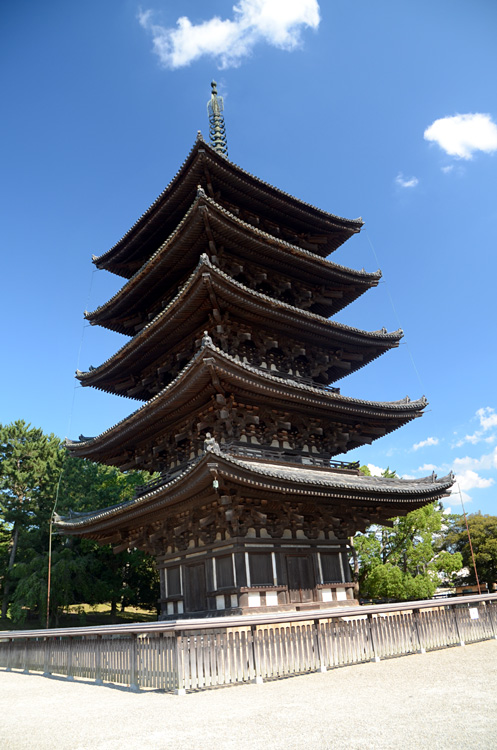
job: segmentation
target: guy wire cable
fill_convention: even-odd
[[[416,365],[410,348],[406,339],[403,343],[406,346],[411,362],[422,391],[425,392],[425,388],[418,369]],[[390,292],[389,286],[386,279],[383,279],[386,291],[399,328],[402,328],[397,310]],[[378,257],[368,232],[364,226],[360,232],[364,232],[367,238],[378,268],[382,268],[379,262]]]
[[[459,483],[457,483],[457,486],[459,494],[465,522],[466,526],[469,543],[472,560],[478,589],[478,592],[481,596],[481,588],[477,571],[476,563],[474,554],[470,532],[468,524],[464,505],[461,491]]]
[[[49,528],[48,574],[47,577],[47,595],[46,618],[46,628],[49,629],[51,586],[52,558],[52,539],[53,527],[59,496],[60,485],[67,457],[67,450],[63,458],[61,468],[57,485],[54,503],[50,517]],[[67,433],[69,435],[71,430],[75,399],[76,388],[80,387],[75,384],[73,388],[73,393],[68,422]],[[79,369],[80,360],[84,336],[84,331],[88,324],[83,321],[81,336],[77,357],[77,362],[76,369]],[[87,309],[91,298],[94,274],[100,269],[93,269],[91,273],[89,289],[85,309]]]

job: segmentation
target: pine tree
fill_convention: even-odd
[[[40,529],[40,524],[46,523],[48,509],[52,503],[63,460],[63,453],[59,439],[52,434],[47,436],[40,429],[34,428],[20,420],[6,426],[0,426],[0,512],[3,534],[8,538],[3,550],[2,569],[0,576],[2,583],[2,603],[1,616],[5,619],[16,581],[14,571],[22,538],[35,528],[47,534],[49,528]]]

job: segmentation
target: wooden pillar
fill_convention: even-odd
[[[368,614],[367,616],[368,620],[368,625],[370,637],[371,647],[373,654],[372,661],[376,662],[380,662],[380,654],[378,640],[375,625],[375,621],[372,615]]]
[[[497,639],[497,605],[491,601],[489,602],[485,602],[486,608],[490,622],[493,635],[494,639]]]
[[[73,682],[74,678],[72,673],[73,671],[72,665],[73,647],[73,639],[70,635],[66,640],[67,654],[67,672],[66,679]]]
[[[8,638],[7,652],[6,671],[9,672],[11,671],[12,649],[13,649],[13,640],[11,637],[9,640]]]
[[[102,685],[103,683],[101,675],[102,638],[102,635],[97,635],[95,642],[95,684]]]
[[[45,637],[44,642],[44,669],[43,676],[47,677],[51,676],[50,665],[50,652],[51,642],[49,637]]]
[[[254,670],[255,676],[252,682],[256,684],[263,684],[263,679],[261,669],[261,662],[260,645],[255,624],[251,626],[251,632],[253,655]]]
[[[137,636],[134,632],[131,636],[130,643],[129,660],[130,658],[130,682],[129,689],[134,692],[139,692],[138,660],[138,647]]]
[[[457,616],[457,610],[455,605],[451,605],[450,608],[452,610],[457,637],[459,641],[459,645],[461,646],[465,646],[465,643],[461,636],[458,619]]]
[[[416,609],[413,613],[414,623],[414,627],[416,634],[418,645],[418,653],[426,653],[426,650],[423,644],[423,640],[421,635],[420,622],[420,611]]]
[[[317,655],[320,664],[319,671],[322,672],[326,672],[327,668],[325,658],[325,652],[324,645],[322,641],[322,636],[320,624],[320,620],[316,619],[314,621],[314,626],[315,640]]]
[[[181,633],[177,633],[175,638],[174,651],[174,675],[173,679],[174,685],[174,693],[177,695],[186,695],[185,682],[185,668],[183,646]]]
[[[31,639],[27,638],[25,640],[24,652],[23,663],[23,673],[28,675],[29,671],[29,660],[28,656],[29,652],[29,647],[31,643]]]

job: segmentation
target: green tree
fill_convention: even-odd
[[[21,421],[0,428],[0,593],[2,597],[2,618],[8,613],[14,623],[20,625],[29,613],[37,615],[45,623],[48,581],[50,522],[56,496],[58,512],[63,516],[71,509],[77,512],[96,510],[132,499],[137,485],[149,480],[149,475],[143,472],[120,473],[117,469],[68,456],[59,439]],[[70,604],[88,603],[93,604],[111,602],[113,613],[133,603],[156,608],[158,595],[158,576],[152,559],[139,551],[125,552],[115,556],[109,546],[101,547],[95,541],[60,535],[54,530],[52,538],[51,591],[50,610],[57,622],[60,612]]]
[[[441,503],[431,503],[402,517],[391,518],[391,526],[372,526],[363,534],[356,535],[352,541],[352,552],[354,575],[358,595],[364,598],[382,598],[404,600],[431,598],[442,579],[450,581],[454,573],[462,567],[462,556],[456,551],[450,551],[443,546],[449,522]],[[394,477],[395,473],[388,469],[382,474],[386,477]],[[370,475],[368,467],[360,467],[363,474]]]
[[[488,583],[489,586],[497,581],[497,516],[485,515],[478,512],[467,516],[468,525],[470,532],[477,570],[480,583]],[[464,582],[476,583],[474,568],[464,516],[452,516],[452,521],[445,540],[445,547],[447,551],[460,553],[464,564],[469,570],[469,575]]]
[[[148,608],[156,608],[159,594],[158,574],[153,559],[141,551],[135,550],[122,552],[116,555],[109,545],[101,546],[91,540],[70,537],[65,540],[65,545],[80,551],[81,557],[86,560],[86,555],[90,555],[92,562],[88,569],[88,575],[99,602],[110,602],[112,615],[116,615],[118,604],[123,612],[126,606],[139,605]],[[137,486],[150,480],[148,473],[139,471],[124,473],[115,468],[76,458],[69,458],[66,464],[60,488],[60,513],[72,510],[78,512],[89,512],[130,500],[134,495]],[[94,603],[93,599],[88,598],[79,600]]]
[[[2,570],[0,577],[2,584],[2,602],[1,617],[5,617],[18,579],[15,570],[20,550],[24,553],[30,546],[27,541],[46,519],[55,491],[63,459],[63,453],[59,439],[52,434],[47,436],[39,429],[33,427],[21,420],[6,426],[0,426],[0,514],[2,525]]]

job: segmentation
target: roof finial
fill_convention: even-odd
[[[227,157],[228,155],[227,139],[223,114],[224,106],[222,97],[217,95],[217,85],[216,81],[212,81],[211,86],[212,90],[211,94],[211,98],[207,105],[209,120],[209,126],[210,144],[217,152]]]

